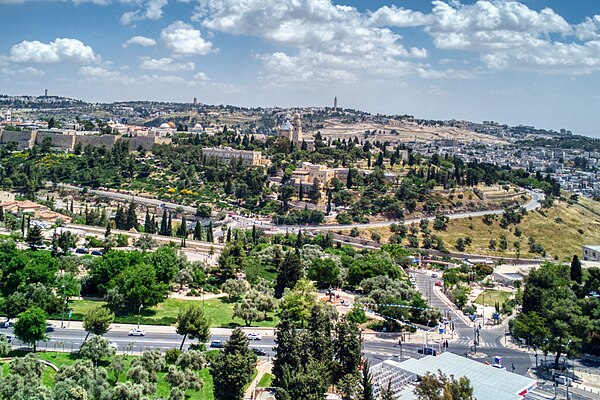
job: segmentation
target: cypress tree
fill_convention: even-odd
[[[4,212],[3,207],[0,207],[0,222],[3,222],[4,220]]]
[[[301,230],[299,230],[297,235],[296,242],[296,248],[299,249],[303,246],[303,238]]]
[[[577,255],[574,255],[572,260],[571,262],[570,277],[571,279],[579,284],[583,283],[582,282],[582,268],[581,263]]]
[[[288,251],[283,260],[278,271],[275,290],[275,297],[281,298],[286,287],[287,288],[293,288],[302,277],[302,265],[299,250],[297,249],[294,251]]]
[[[300,182],[298,197],[300,201],[302,201],[304,196],[303,184],[301,183]]]
[[[165,236],[167,236],[167,219],[166,210],[164,210],[163,213],[161,220],[160,233],[160,235]]]
[[[104,237],[107,238],[111,235],[111,224],[109,223],[107,223],[105,232]]]
[[[226,241],[229,242],[231,241],[231,228],[228,228],[227,232]]]
[[[135,209],[135,203],[131,202],[127,211],[125,222],[125,229],[128,230],[135,228],[137,229],[137,217]]]
[[[169,237],[173,235],[172,224],[172,214],[170,213],[169,212],[168,217],[166,232],[166,236],[170,236]]]
[[[194,233],[194,239],[199,241],[203,240],[202,227],[201,223],[198,221],[197,221],[195,226]]]
[[[360,400],[374,400],[374,395],[373,391],[372,378],[370,371],[370,364],[367,360],[363,365],[362,374],[362,386],[363,392]]]
[[[212,221],[210,221],[208,226],[207,229],[207,242],[214,242],[213,225]]]
[[[177,236],[182,238],[186,238],[188,234],[187,229],[187,222],[185,216],[182,216],[181,223],[177,231]]]
[[[152,222],[150,218],[149,211],[147,208],[146,211],[144,223],[144,232],[149,233],[153,233],[152,230],[153,226]]]

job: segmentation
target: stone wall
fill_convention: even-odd
[[[75,143],[75,135],[71,134],[67,134],[60,132],[37,131],[37,136],[35,142],[37,145],[41,145],[43,141],[46,137],[50,138],[52,142],[52,146],[58,148],[65,150],[73,150]]]
[[[77,135],[75,141],[75,145],[80,144],[84,149],[87,145],[91,145],[93,147],[100,147],[105,146],[108,150],[112,148],[120,137],[116,135]]]
[[[11,131],[1,130],[1,144],[7,144],[13,142],[17,143],[17,149],[21,150],[28,149],[32,147],[36,137],[36,131],[26,130],[28,131]]]

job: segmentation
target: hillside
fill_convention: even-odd
[[[545,249],[548,255],[559,260],[570,260],[575,253],[581,257],[583,244],[600,244],[600,203],[586,198],[580,197],[576,204],[570,204],[566,202],[557,202],[548,209],[529,212],[518,225],[511,225],[506,229],[501,228],[499,215],[490,225],[485,224],[482,217],[451,220],[445,231],[432,231],[432,234],[442,237],[446,247],[450,251],[457,251],[456,244],[459,238],[471,237],[472,243],[464,249],[465,253],[511,257],[518,257],[514,242],[519,242],[521,258],[536,258],[541,256],[530,251],[530,238]],[[362,236],[369,237],[371,231],[376,231],[382,235],[382,242],[386,242],[392,234],[387,227],[380,229],[371,229],[366,232],[362,232]],[[505,235],[508,246],[507,251],[499,251],[498,246],[502,235]],[[490,242],[493,238],[496,242],[496,250],[490,250]],[[521,231],[520,237],[514,234],[518,232],[517,226]]]

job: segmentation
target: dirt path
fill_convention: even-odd
[[[253,399],[254,391],[263,376],[267,373],[271,373],[272,367],[272,363],[269,361],[264,361],[257,366],[258,374],[252,382],[246,391],[244,395],[244,399]]]

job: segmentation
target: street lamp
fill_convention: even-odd
[[[140,326],[140,322],[141,310],[143,307],[143,303],[141,303],[138,309],[138,322],[137,327],[139,330]]]
[[[65,296],[65,286],[63,283],[61,286],[62,290],[63,298],[65,301],[65,303],[62,308],[61,325],[61,329],[64,328],[64,314],[67,304]]]

